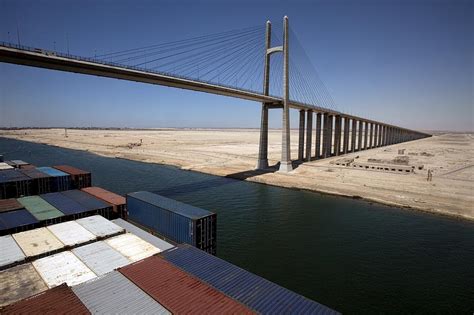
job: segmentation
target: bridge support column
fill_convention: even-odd
[[[328,139],[328,133],[329,127],[328,129],[329,121],[329,117],[327,113],[325,113],[322,115],[323,123],[323,127],[322,146],[323,144],[322,151],[322,158],[327,158],[328,156],[328,146],[329,148]]]
[[[283,23],[283,103],[282,126],[282,152],[279,171],[284,172],[288,172],[293,170],[291,159],[290,142],[290,129],[289,96],[289,36],[288,17],[285,15]]]
[[[374,147],[378,147],[379,145],[379,140],[378,136],[379,132],[379,124],[377,124],[375,125],[374,138]]]
[[[256,169],[265,169],[269,167],[268,162],[268,108],[266,104],[262,104],[261,121],[260,134],[259,151],[259,155],[257,164]]]
[[[305,122],[305,110],[300,110],[299,113],[299,134],[298,153],[298,160],[303,161],[304,157],[304,142]]]
[[[369,126],[367,121],[365,121],[364,124],[364,147],[363,145],[364,150],[367,150],[368,148],[368,130]]]
[[[374,134],[374,124],[372,123],[370,123],[369,130],[369,144],[367,148],[368,149],[372,149],[373,140]]]
[[[348,153],[349,139],[349,119],[350,118],[346,117],[344,119],[344,124],[343,141],[343,153],[346,154]]]
[[[361,120],[358,120],[357,125],[357,135],[358,139],[357,144],[357,151],[361,151],[362,149],[362,138],[363,124]]]
[[[315,158],[318,159],[320,158],[321,154],[321,121],[322,115],[321,113],[317,113],[316,116],[316,130],[315,149]]]
[[[338,115],[336,117],[335,115],[335,120],[334,139],[334,154],[335,156],[339,156],[341,151],[341,145],[342,121],[342,117]]]
[[[312,137],[313,117],[313,112],[312,110],[308,110],[307,113],[307,123],[306,128],[307,132],[306,137],[306,161],[311,161],[312,151]]]
[[[356,124],[357,124],[356,120],[352,119],[351,120],[351,152],[355,152],[356,138]]]
[[[327,137],[328,135],[328,157],[332,156],[333,154],[333,143],[334,145],[333,136],[333,131],[334,117],[333,115],[329,115],[328,126],[328,132]]]
[[[384,144],[383,139],[384,141],[384,126],[382,125],[380,125],[379,134],[379,147],[382,147]]]

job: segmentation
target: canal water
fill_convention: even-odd
[[[8,159],[22,159],[38,166],[68,164],[93,172],[93,184],[121,194],[141,190],[151,191],[218,213],[218,256],[290,289],[345,313],[461,313],[472,314],[474,310],[474,223],[351,199],[275,187],[181,170],[167,166],[103,157],[86,152],[0,138],[0,153]]]

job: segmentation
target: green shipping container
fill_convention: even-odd
[[[35,218],[41,221],[44,220],[48,220],[60,217],[64,215],[63,213],[44,200],[38,196],[29,196],[27,197],[18,198],[17,201],[21,203]]]

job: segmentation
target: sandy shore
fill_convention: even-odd
[[[362,198],[377,202],[470,219],[474,219],[474,134],[442,134],[430,138],[349,154],[345,156],[332,158],[300,164],[293,172],[285,174],[272,171],[264,173],[253,171],[257,160],[259,134],[257,129],[235,130],[186,129],[130,130],[125,131],[107,130],[68,130],[66,139],[64,129],[32,130],[0,131],[0,136],[21,140],[36,142],[68,148],[90,151],[97,154],[140,161],[173,165],[186,169],[222,176],[229,176],[267,184]],[[269,130],[269,161],[272,166],[278,162],[281,148],[281,132],[277,130]],[[292,132],[292,159],[297,160],[297,130]],[[358,166],[341,166],[334,163],[342,158],[354,159]],[[393,159],[406,164],[403,171],[399,171]],[[433,181],[427,181],[427,169],[433,170]],[[415,166],[414,172],[405,172],[407,166]],[[382,169],[388,168],[390,170],[376,170],[378,165],[383,165]],[[133,145],[143,141],[140,146]]]

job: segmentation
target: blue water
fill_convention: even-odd
[[[0,151],[8,159],[22,159],[38,166],[66,164],[93,171],[93,184],[121,194],[141,190],[152,191],[218,213],[218,256],[299,293],[345,313],[459,313],[472,314],[474,310],[474,223],[450,218],[370,203],[360,200],[323,195],[316,193],[281,188],[180,170],[173,167],[102,157],[90,153],[0,138]]]

